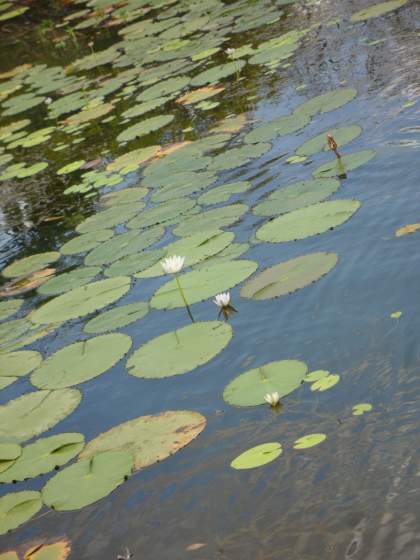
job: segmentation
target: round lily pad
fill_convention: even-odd
[[[355,22],[364,21],[373,18],[378,17],[395,10],[403,6],[407,3],[407,0],[390,0],[388,1],[373,5],[356,13],[351,16],[350,21]]]
[[[117,140],[119,143],[123,142],[127,142],[136,138],[138,138],[164,127],[174,120],[174,115],[161,115],[144,120],[129,127],[124,130],[117,136]]]
[[[11,467],[4,472],[0,474],[0,483],[8,483],[16,481],[20,481],[38,476],[49,472],[55,468],[65,464],[77,455],[84,448],[84,438],[83,434],[77,433],[64,433],[40,439],[33,443],[24,447],[21,454]]]
[[[139,301],[138,302],[116,307],[116,308],[100,314],[87,322],[83,329],[85,333],[94,334],[98,334],[116,330],[139,320],[145,316],[149,310],[148,302]]]
[[[296,182],[285,186],[276,190],[256,206],[252,210],[255,215],[262,216],[272,216],[278,214],[282,214],[323,201],[326,198],[332,195],[340,187],[340,183],[337,179],[329,178],[324,179],[315,179]]]
[[[8,469],[9,469],[22,453],[22,449],[20,445],[12,443],[0,443],[0,474]]]
[[[357,96],[357,92],[355,89],[342,87],[317,96],[307,101],[294,110],[296,114],[305,114],[311,117],[315,116],[318,112],[323,113],[332,111],[346,104]]]
[[[217,321],[198,322],[162,335],[149,341],[134,352],[127,362],[127,368],[130,374],[137,377],[152,378],[168,377],[189,372],[211,360],[227,346],[232,337],[232,330],[230,325]]]
[[[101,271],[100,267],[80,267],[69,272],[61,274],[49,280],[38,289],[38,293],[45,295],[57,295],[87,284],[97,276]]]
[[[249,209],[245,204],[233,204],[228,206],[213,209],[193,215],[184,219],[172,232],[177,236],[184,237],[201,231],[219,229],[230,226],[239,220],[244,213]]]
[[[49,480],[42,490],[42,498],[45,504],[53,509],[61,511],[80,509],[97,501],[107,496],[125,480],[131,473],[133,462],[133,458],[130,453],[119,451],[109,451],[95,455],[91,459],[82,460],[64,469]]]
[[[271,362],[250,370],[238,376],[226,386],[223,395],[224,400],[230,404],[236,406],[253,406],[265,403],[264,396],[269,393],[277,392],[281,398],[291,393],[300,386],[307,372],[307,366],[304,362],[296,360],[283,360]]]
[[[19,310],[23,303],[24,299],[13,299],[15,300],[4,301],[0,302],[0,321],[8,318],[13,315]]]
[[[114,227],[127,221],[144,208],[144,203],[140,201],[141,202],[132,202],[124,204],[120,204],[97,213],[91,216],[82,222],[76,227],[76,231],[80,233],[87,233]]]
[[[100,336],[71,344],[59,350],[46,359],[31,375],[31,383],[41,389],[60,389],[85,382],[103,373],[115,365],[129,350],[131,346],[131,338],[127,335],[120,333],[113,333]]]
[[[338,383],[340,379],[340,375],[336,374],[329,374],[331,375],[324,376],[316,381],[311,385],[311,391],[317,391],[322,392],[328,390],[334,386]]]
[[[329,371],[325,370],[316,370],[314,371],[309,373],[305,376],[304,381],[310,383],[312,383],[329,375],[330,373]]]
[[[177,198],[165,202],[165,204],[159,204],[152,208],[147,208],[127,223],[127,227],[131,229],[144,228],[160,224],[168,225],[173,223],[177,223],[182,220],[184,215],[189,214],[192,209],[197,206],[195,200],[187,198]]]
[[[7,387],[15,382],[19,378],[15,377],[0,377],[0,390],[1,390]]]
[[[14,551],[7,551],[9,552],[0,553],[0,560],[19,560],[19,558],[16,552]]]
[[[24,491],[20,492],[10,493],[0,498],[0,534],[4,534],[11,530],[16,528],[28,520],[41,509],[42,505],[41,494],[36,491]]]
[[[92,231],[92,232],[83,234],[76,237],[67,242],[61,247],[60,252],[65,255],[71,255],[85,252],[89,251],[97,246],[101,243],[111,238],[114,234],[113,230],[104,229],[102,230]]]
[[[30,274],[43,268],[48,264],[60,259],[60,253],[54,251],[52,252],[48,252],[32,255],[16,261],[7,267],[2,271],[2,275],[8,278],[12,278],[20,276],[25,276]]]
[[[337,200],[322,202],[284,214],[265,224],[258,229],[256,233],[257,239],[268,242],[284,242],[302,239],[321,233],[340,225],[349,219],[360,206],[360,202],[356,200],[346,199],[339,199]]]
[[[260,300],[269,299],[294,292],[318,280],[332,269],[338,263],[338,256],[334,253],[320,253],[313,253],[288,260],[266,269],[249,280],[241,289],[240,293],[242,297]]]
[[[341,158],[335,158],[327,162],[319,167],[313,172],[313,176],[317,178],[332,177],[340,177],[353,170],[363,165],[372,159],[376,154],[375,150],[362,150],[362,151],[350,153],[342,156]]]
[[[326,435],[321,433],[312,433],[297,439],[294,443],[293,446],[294,449],[307,449],[315,446],[322,442],[326,439]]]
[[[173,174],[169,174],[168,177],[161,180],[164,184],[163,188],[159,189],[152,197],[152,202],[166,202],[175,199],[188,196],[194,193],[202,190],[216,181],[216,176],[212,170],[212,172],[202,171],[197,171],[195,172],[185,172]],[[150,176],[146,182],[149,185],[151,181]]]
[[[249,469],[259,467],[268,464],[280,456],[283,450],[281,444],[277,442],[272,442],[259,445],[247,450],[238,456],[231,462],[230,466],[237,470]]]
[[[153,265],[164,257],[166,253],[165,249],[162,248],[128,255],[116,261],[104,271],[105,276],[110,277],[125,275],[131,275],[142,271]]]
[[[370,412],[373,408],[371,404],[369,403],[360,403],[355,405],[354,405],[352,409],[352,414],[355,416],[363,415],[366,412]],[[1,467],[1,462],[0,464],[0,469]],[[1,446],[0,449],[1,451]]]
[[[20,443],[25,441],[53,427],[77,408],[81,400],[81,393],[75,389],[65,389],[54,391],[37,391],[25,394],[9,402],[4,405],[0,406],[0,441]]]
[[[119,450],[131,453],[134,457],[134,469],[138,470],[165,459],[187,445],[199,435],[206,426],[206,418],[197,412],[185,410],[177,410],[173,411],[166,411],[156,415],[142,416],[121,424],[101,434],[87,444],[79,457],[87,460],[98,455],[96,454],[112,450]]]
[[[197,302],[205,300],[217,294],[230,289],[241,282],[253,273],[257,267],[257,263],[253,261],[244,260],[222,262],[206,268],[205,267],[188,272],[178,277],[188,303],[191,305]],[[151,307],[157,309],[172,309],[184,306],[184,302],[178,289],[176,279],[173,279],[162,286],[156,291],[151,300]]]
[[[244,142],[252,144],[263,142],[267,142],[281,136],[292,134],[305,127],[310,122],[311,118],[308,114],[301,112],[295,112],[291,114],[279,117],[269,122],[256,127],[252,130],[244,137]]]
[[[132,187],[130,188],[124,188],[124,189],[112,192],[106,194],[101,197],[100,202],[108,206],[112,206],[118,204],[123,204],[142,199],[148,193],[148,189],[141,187]]]
[[[103,308],[121,298],[130,289],[130,281],[129,277],[116,277],[114,278],[97,281],[75,289],[56,297],[40,307],[31,314],[31,321],[36,324],[54,323],[61,322],[82,317]]]
[[[20,377],[29,373],[38,366],[42,361],[42,356],[39,352],[27,350],[1,354],[0,367],[0,377]]]
[[[323,150],[328,150],[327,134],[331,134],[336,142],[339,150],[343,146],[344,146],[359,136],[362,132],[362,128],[357,125],[352,125],[336,128],[328,129],[303,143],[296,151],[297,156],[311,156]]]
[[[234,194],[238,194],[244,192],[250,188],[252,184],[248,181],[239,181],[241,182],[228,183],[221,185],[211,189],[200,196],[198,200],[199,204],[209,205],[218,204],[223,202],[227,202]]]

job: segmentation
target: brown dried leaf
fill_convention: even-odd
[[[65,538],[64,539],[51,543],[43,543],[33,546],[26,551],[24,555],[24,560],[65,560],[70,555],[71,549],[70,541]]]
[[[397,237],[399,237],[413,233],[420,229],[420,223],[415,223],[413,224],[408,224],[396,230],[395,235]]]

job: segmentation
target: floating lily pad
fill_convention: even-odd
[[[53,427],[77,408],[81,400],[81,393],[75,389],[65,389],[54,391],[38,391],[25,394],[11,401],[4,405],[0,406],[0,441],[20,443],[25,441]]]
[[[329,272],[338,263],[338,256],[334,253],[323,253],[319,252],[301,256],[278,264],[264,270],[249,280],[241,289],[240,293],[242,297],[259,300],[269,299],[294,292],[318,280]]]
[[[33,272],[27,276],[22,277],[20,276],[5,284],[0,291],[0,297],[6,297],[23,294],[37,288],[49,280],[55,273],[55,268],[46,268],[41,270]]]
[[[101,271],[100,267],[79,267],[79,268],[52,278],[45,283],[38,289],[38,293],[45,295],[55,295],[64,293],[70,290],[83,286],[93,280]]]
[[[148,189],[141,187],[133,187],[131,188],[126,188],[118,191],[112,192],[106,194],[101,197],[100,202],[107,206],[111,206],[119,204],[125,204],[131,202],[135,202],[145,197],[148,192]]]
[[[158,97],[133,106],[123,112],[121,116],[127,119],[130,119],[136,117],[141,116],[163,105],[168,102],[171,98],[171,96],[161,96],[163,97]]]
[[[328,129],[316,136],[306,141],[295,151],[298,156],[311,156],[323,150],[328,150],[327,134],[331,134],[336,142],[339,149],[349,143],[356,138],[362,133],[362,128],[357,125],[352,125],[348,126]]]
[[[234,204],[220,208],[216,208],[187,217],[172,231],[177,236],[184,237],[202,231],[218,229],[229,226],[238,221],[245,212],[247,212],[248,208],[245,204]]]
[[[8,353],[1,354],[0,367],[0,377],[20,377],[28,374],[40,364],[42,360],[42,356],[39,352],[27,350]]]
[[[420,228],[420,223],[415,223],[413,224],[408,224],[396,230],[395,235],[396,237],[400,237],[406,235],[411,234],[419,230]]]
[[[116,277],[114,278],[97,281],[75,289],[54,298],[31,313],[31,321],[36,324],[55,323],[61,322],[82,317],[100,309],[121,298],[130,289],[130,279],[127,277]]]
[[[94,457],[99,453],[111,450],[119,450],[131,453],[134,457],[134,469],[138,470],[165,459],[187,445],[199,435],[206,426],[206,418],[197,412],[185,410],[176,410],[174,411],[166,411],[156,415],[142,416],[121,424],[101,434],[96,438],[88,443],[80,455],[82,459]]]
[[[10,468],[13,463],[18,459],[22,452],[22,449],[20,445],[12,443],[0,443],[0,474]]]
[[[257,262],[246,260],[238,260],[236,261],[228,261],[205,268],[205,267],[183,274],[178,278],[181,284],[187,300],[190,305],[207,299],[219,293],[230,289],[241,282],[253,273],[257,267]],[[175,278],[162,286],[156,291],[151,300],[151,307],[158,309],[172,309],[184,306],[184,302],[181,296]]]
[[[364,413],[369,412],[373,409],[373,406],[369,403],[361,403],[354,405],[352,408],[352,414],[355,416],[363,415]]]
[[[4,301],[0,302],[0,320],[6,319],[13,315],[19,310],[23,303],[24,299],[13,299],[15,300]]]
[[[66,538],[53,543],[37,545],[29,549],[25,553],[24,560],[66,560],[70,554],[71,550],[70,542]]]
[[[348,154],[347,154],[338,159],[336,158],[318,167],[313,173],[314,177],[320,178],[325,177],[339,177],[363,165],[372,159],[377,153],[373,150],[365,150]]]
[[[234,238],[233,232],[225,232],[218,229],[213,231],[205,231],[185,237],[166,246],[165,249],[167,256],[176,255],[186,255],[185,267],[189,267],[199,262],[203,261],[209,257],[220,252],[230,244]],[[136,278],[146,278],[162,276],[164,272],[160,263],[156,263],[151,267],[143,271],[136,274]]]
[[[144,102],[156,99],[160,97],[165,97],[169,95],[180,91],[190,83],[190,78],[186,76],[177,76],[179,77],[170,78],[164,81],[160,81],[156,84],[150,87],[139,94],[136,99],[137,102]]]
[[[60,258],[60,253],[54,251],[52,252],[48,252],[32,255],[18,260],[8,266],[2,271],[2,275],[8,278],[12,278],[22,276],[26,276],[45,267],[46,265],[56,261]]]
[[[268,393],[278,392],[281,398],[289,394],[299,387],[303,381],[308,369],[304,362],[296,360],[283,360],[271,362],[250,370],[238,376],[226,386],[223,395],[224,400],[230,404],[236,406],[253,406],[265,403],[264,396]]]
[[[326,435],[321,433],[312,433],[297,439],[294,443],[293,446],[294,449],[307,449],[315,446],[322,442],[326,439]]]
[[[16,552],[14,551],[7,551],[9,552],[0,553],[0,560],[19,560],[19,558]]]
[[[341,199],[330,201],[317,203],[307,207],[295,210],[284,215],[278,217],[262,226],[257,230],[256,235],[258,240],[270,242],[286,242],[301,239],[322,233],[343,223],[349,219],[360,206],[360,202],[356,200],[346,199]]]
[[[333,387],[338,383],[340,379],[340,375],[336,374],[331,374],[321,378],[314,382],[311,386],[311,391],[316,391],[323,392]]]
[[[152,208],[148,208],[127,223],[127,227],[136,229],[145,228],[159,224],[170,225],[173,223],[178,223],[184,215],[189,214],[196,205],[195,200],[184,198],[176,198],[178,199],[169,200],[164,204],[159,204]]]
[[[211,189],[199,197],[198,202],[199,204],[210,205],[226,202],[235,194],[238,194],[244,192],[249,189],[252,185],[249,181],[239,181],[241,182],[228,183],[221,185]]]
[[[31,375],[31,383],[39,389],[61,389],[82,383],[100,375],[114,366],[129,350],[131,346],[131,338],[127,335],[120,333],[113,333],[92,338],[84,341],[71,344],[59,350],[46,359]]]
[[[93,503],[107,496],[125,480],[131,473],[133,462],[133,458],[130,453],[118,451],[111,451],[98,454],[89,459],[82,460],[64,469],[49,480],[42,490],[42,499],[46,505],[58,511],[77,510]]]
[[[8,376],[10,377],[0,377],[0,390],[1,390],[7,387],[15,382],[19,378],[15,377],[12,377]]]
[[[98,334],[116,330],[139,320],[145,316],[148,313],[149,309],[147,302],[141,301],[117,307],[116,308],[100,314],[88,321],[83,329],[85,333],[94,334]]]
[[[106,169],[110,172],[124,172],[124,170],[128,169],[131,171],[136,169],[143,163],[154,157],[159,151],[160,147],[156,145],[143,148],[137,149],[124,154],[115,159],[112,163],[108,164]],[[147,190],[144,191],[146,194]]]
[[[167,125],[174,120],[174,115],[160,115],[158,116],[149,118],[144,120],[129,127],[122,132],[117,136],[117,140],[119,143],[123,142],[127,142],[136,138],[146,135],[163,127]]]
[[[282,188],[276,190],[256,206],[252,210],[255,215],[262,216],[270,216],[278,214],[282,214],[320,202],[334,193],[340,187],[340,182],[336,179],[314,179],[292,183]]]
[[[398,319],[402,316],[402,312],[401,311],[397,311],[390,314],[390,316],[391,318]]]
[[[151,340],[136,350],[126,363],[130,374],[137,377],[152,378],[162,378],[187,373],[208,362],[223,350],[232,339],[232,330],[230,325],[218,321],[198,322],[165,334]]]
[[[0,483],[8,483],[16,481],[20,481],[38,476],[49,472],[55,468],[65,464],[77,455],[84,448],[84,438],[83,434],[77,433],[64,433],[40,439],[33,443],[24,447],[21,454],[11,467],[0,475]]]
[[[352,100],[357,96],[357,92],[355,89],[342,87],[317,96],[307,101],[295,109],[296,114],[305,114],[311,117],[315,116],[318,112],[323,113],[329,112],[341,107]]]
[[[304,381],[310,383],[317,381],[329,375],[330,373],[329,371],[325,370],[316,370],[314,371],[309,373],[305,376]]]
[[[57,175],[65,175],[73,172],[74,171],[78,170],[87,162],[84,160],[78,160],[64,166],[57,170]]]
[[[104,274],[108,277],[112,277],[124,275],[131,275],[147,269],[162,259],[166,253],[165,249],[157,249],[150,251],[145,251],[129,255],[115,262],[105,270]]]
[[[35,491],[24,491],[20,492],[10,493],[0,498],[0,534],[4,534],[11,530],[16,528],[28,520],[41,509],[42,505],[41,494]]]
[[[80,235],[74,238],[67,242],[61,247],[60,252],[65,255],[71,255],[85,252],[89,251],[97,246],[101,243],[111,238],[114,234],[113,230],[103,229]]]
[[[239,60],[216,66],[215,66],[196,75],[191,81],[191,86],[195,87],[198,86],[203,86],[207,84],[213,84],[225,78],[235,74],[238,74],[246,64],[245,61]]]
[[[52,332],[53,330],[57,329],[59,325],[58,323],[43,325],[35,325],[26,318],[22,319],[17,319],[0,324],[0,349],[11,352],[19,348],[30,344]]]
[[[360,11],[352,15],[349,21],[355,22],[364,21],[373,18],[378,17],[395,10],[403,6],[407,3],[407,0],[391,0],[377,4],[376,4]]]
[[[268,464],[280,456],[283,450],[281,444],[277,442],[272,442],[259,445],[247,450],[238,456],[231,462],[230,466],[237,470],[249,469],[259,467]]]
[[[253,159],[261,156],[271,150],[271,143],[262,143],[250,144],[245,144],[240,147],[231,148],[231,149],[223,152],[214,157],[208,168],[211,171],[219,173],[225,170],[232,169],[242,166],[248,163]]]
[[[180,173],[170,176],[169,174],[166,180],[167,186],[158,190],[152,197],[152,202],[164,202],[181,198],[202,190],[216,181],[217,177],[213,172],[194,172],[192,173]]]
[[[94,232],[107,229],[123,223],[127,221],[144,208],[144,202],[132,202],[125,204],[117,205],[114,207],[109,208],[91,216],[79,224],[75,229],[80,233],[85,233]]]
[[[292,134],[305,127],[310,122],[311,118],[308,114],[300,112],[301,113],[292,113],[291,115],[281,116],[274,120],[259,126],[250,131],[244,138],[244,142],[251,144],[266,142],[285,135]]]
[[[181,104],[186,105],[198,103],[204,100],[214,96],[226,89],[222,86],[208,86],[197,89],[191,91],[176,99],[177,102]]]

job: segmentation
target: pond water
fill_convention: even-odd
[[[128,548],[134,558],[186,559],[411,560],[420,558],[419,507],[419,350],[416,336],[420,330],[418,233],[415,226],[419,221],[419,4],[412,0],[375,3],[365,0],[223,1],[162,0],[17,2],[0,0],[0,253],[2,273],[0,307],[0,560],[13,560],[39,545],[38,559],[48,544],[67,539],[74,559],[118,558]],[[247,450],[272,441],[282,446],[265,465],[237,469],[232,461]],[[171,254],[185,256],[185,270],[177,276],[190,308],[186,309],[174,279],[163,274],[158,261]],[[108,441],[82,445],[122,423],[148,415],[127,444],[121,431]],[[235,310],[224,323],[212,298],[228,290]],[[29,447],[39,439],[66,433],[81,434],[47,448]],[[322,433],[317,446],[295,449],[297,438]],[[254,380],[228,386],[235,378],[255,367]],[[280,406],[270,408],[263,395],[279,390]],[[326,135],[331,130],[341,157],[328,150]],[[49,558],[65,558],[69,553],[58,545]],[[185,422],[176,415],[166,411],[192,411]],[[116,315],[92,321],[112,309]],[[304,380],[306,372],[325,372]]]

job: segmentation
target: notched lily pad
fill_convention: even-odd
[[[238,456],[231,462],[230,466],[237,470],[249,469],[259,467],[268,464],[280,456],[283,450],[281,444],[277,442],[272,442],[259,445],[247,450]]]
[[[32,255],[16,261],[8,266],[2,271],[2,275],[8,278],[13,278],[21,276],[26,276],[45,267],[46,265],[56,261],[60,258],[60,253],[54,251],[52,252],[48,252]]]
[[[42,505],[41,494],[36,491],[24,491],[20,492],[10,493],[0,498],[0,534],[4,534],[11,530],[16,528],[28,520],[41,509]]]
[[[326,440],[327,435],[320,433],[312,433],[314,434],[309,434],[297,439],[294,443],[293,446],[294,449],[307,449],[315,446]]]

